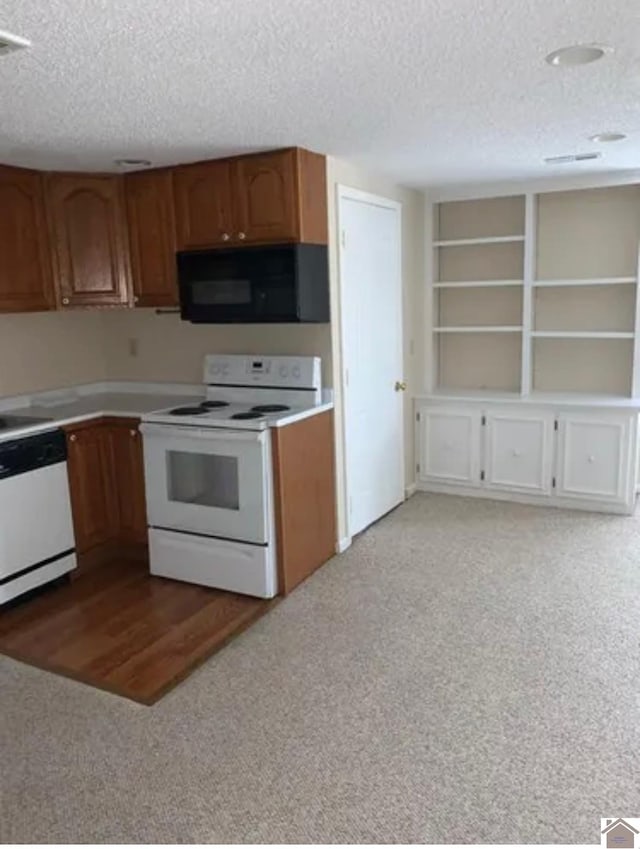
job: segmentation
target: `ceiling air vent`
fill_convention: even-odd
[[[599,152],[590,152],[588,153],[582,153],[569,155],[565,155],[545,158],[545,163],[550,164],[564,164],[598,159],[603,155]]]
[[[30,47],[31,43],[29,40],[2,30],[0,30],[0,57],[4,56],[4,55],[18,50]]]

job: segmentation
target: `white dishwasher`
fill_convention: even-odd
[[[65,435],[60,429],[0,442],[0,605],[76,568],[75,545],[67,471]]]

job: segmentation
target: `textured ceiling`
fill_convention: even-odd
[[[113,170],[115,157],[147,158],[160,165],[294,143],[359,163],[406,183],[420,186],[640,168],[640,0],[271,0],[0,0],[0,27],[32,39],[33,49],[0,57],[0,161],[39,167]],[[601,62],[578,68],[551,69],[543,57],[555,47],[578,42],[610,44],[616,50]],[[540,161],[546,156],[599,149],[586,138],[605,129],[629,133],[628,140],[600,147],[605,156],[599,162],[551,168]]]

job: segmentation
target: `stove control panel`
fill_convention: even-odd
[[[240,355],[206,355],[204,367],[204,382],[209,385],[236,386],[258,386],[297,389],[321,389],[321,361],[319,357]]]

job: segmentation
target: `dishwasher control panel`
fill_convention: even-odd
[[[47,466],[66,461],[67,457],[66,441],[64,432],[58,429],[48,432],[14,439],[0,443],[0,480]]]

